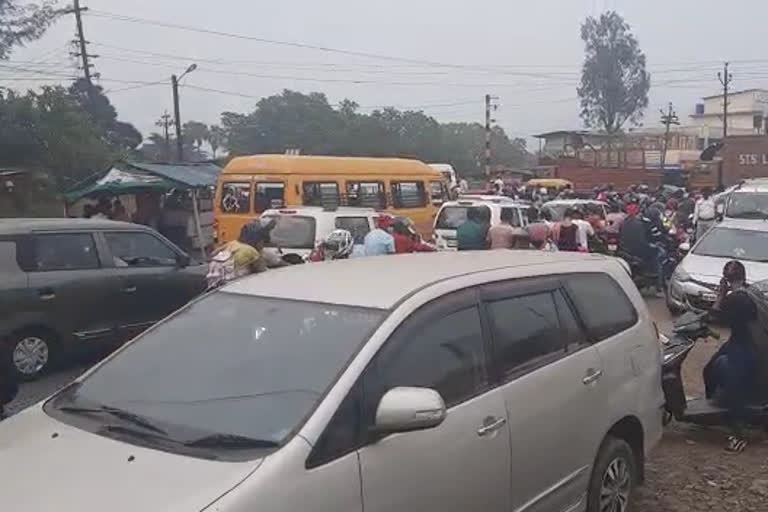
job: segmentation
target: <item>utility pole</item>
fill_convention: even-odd
[[[87,52],[87,45],[88,43],[85,38],[84,33],[81,13],[89,8],[80,6],[80,0],[74,0],[73,8],[65,12],[75,14],[77,31],[77,39],[73,42],[78,45],[79,51],[71,54],[74,56],[81,58],[84,76],[88,84],[92,86],[92,78],[90,69],[93,65],[89,63],[89,58],[95,58],[99,56],[95,55],[89,55]]]
[[[197,64],[191,64],[180,76],[174,75],[171,76],[171,80],[173,96],[174,112],[174,120],[176,133],[177,157],[177,162],[182,162],[184,157],[183,152],[183,144],[182,127],[180,115],[179,94],[179,81],[187,74],[197,69]]]
[[[724,62],[724,70],[722,73],[718,72],[718,78],[723,86],[723,144],[727,136],[728,99],[729,85],[731,83],[733,78],[732,74],[728,72],[729,66],[729,62]]]
[[[669,102],[667,111],[665,114],[664,110],[660,109],[661,117],[661,121],[666,127],[665,131],[663,151],[661,157],[661,170],[663,171],[665,167],[671,125],[680,125],[680,122],[671,102]]]
[[[491,172],[491,125],[495,120],[491,118],[491,110],[497,110],[498,105],[492,102],[498,98],[486,93],[485,98],[485,172],[486,176],[490,176]]]
[[[166,110],[160,118],[155,124],[157,126],[163,128],[163,132],[165,143],[165,151],[166,161],[170,162],[171,158],[170,139],[169,128],[173,123],[170,115]]]

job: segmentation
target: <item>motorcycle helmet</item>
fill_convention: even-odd
[[[411,236],[415,235],[416,233],[413,223],[410,218],[404,217],[395,217],[393,221],[392,226],[394,232]]]
[[[336,229],[327,236],[322,243],[323,254],[325,260],[330,260],[347,258],[352,252],[354,244],[354,240],[351,234],[348,230],[340,229]]]

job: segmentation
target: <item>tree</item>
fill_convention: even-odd
[[[587,127],[598,127],[610,134],[618,133],[627,121],[635,125],[642,119],[643,111],[648,106],[648,93],[650,86],[650,75],[646,70],[646,59],[628,25],[620,15],[615,12],[606,12],[597,19],[589,16],[581,26],[581,37],[585,44],[585,60],[583,65],[581,83],[577,90],[581,101],[581,116]]]
[[[196,146],[196,151],[201,152],[201,147],[204,142],[208,141],[210,135],[208,126],[204,123],[196,121],[190,121],[183,124],[183,138]]]
[[[227,143],[226,136],[226,132],[221,126],[217,125],[211,125],[209,128],[208,142],[211,148],[212,154],[212,158],[216,160],[217,153],[218,148],[225,148]]]
[[[40,38],[48,27],[64,12],[54,8],[55,1],[47,1],[40,5],[34,4],[21,5],[17,0],[0,0],[0,59],[7,59],[14,46],[21,45]]]

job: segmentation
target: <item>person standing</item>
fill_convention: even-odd
[[[467,211],[467,220],[457,228],[457,247],[459,251],[470,250],[483,250],[488,248],[487,241],[488,226],[483,215],[483,210],[488,211],[488,207],[470,207]]]
[[[565,251],[575,252],[579,250],[579,226],[573,222],[572,217],[573,213],[570,209],[565,212],[562,222],[560,222],[556,237],[558,250]]]
[[[693,220],[696,232],[696,240],[700,240],[703,235],[711,228],[714,223],[716,214],[714,200],[710,187],[705,187],[702,191],[702,196],[695,204],[693,215]]]
[[[365,235],[363,244],[365,256],[374,256],[379,255],[394,254],[396,249],[394,239],[389,231],[392,223],[392,217],[385,215],[380,215],[376,220],[376,228]]]
[[[516,243],[517,232],[512,224],[517,211],[511,208],[502,208],[500,214],[501,222],[489,228],[487,235],[487,242],[491,249],[511,249],[515,247]]]

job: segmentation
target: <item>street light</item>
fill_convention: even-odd
[[[177,162],[183,162],[183,146],[182,129],[180,117],[179,95],[178,91],[179,81],[189,73],[194,71],[197,69],[197,65],[193,63],[179,76],[173,75],[171,76],[173,94],[174,110],[175,123],[177,142]]]

